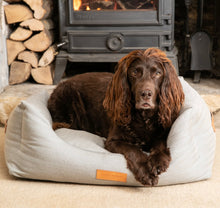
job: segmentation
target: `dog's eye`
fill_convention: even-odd
[[[132,71],[132,75],[133,77],[137,77],[138,75],[138,69],[134,68]]]
[[[155,74],[157,76],[159,76],[163,73],[160,71],[156,71]]]
[[[135,75],[136,76],[138,72],[138,70],[136,69],[133,70],[133,75]]]
[[[138,77],[142,76],[143,72],[143,69],[140,67],[135,68],[133,70],[133,74],[132,72],[133,76]]]
[[[157,79],[161,77],[163,73],[160,69],[156,68],[153,69],[155,70],[151,70],[154,72],[151,72],[151,76],[153,79]]]

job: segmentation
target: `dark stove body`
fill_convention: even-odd
[[[59,34],[60,42],[64,44],[56,58],[54,84],[58,83],[66,67],[67,61],[76,62],[117,62],[121,58],[131,51],[137,49],[146,49],[150,47],[156,47],[166,51],[168,57],[172,60],[174,65],[178,69],[176,54],[176,51],[174,47],[174,0],[156,0],[146,1],[131,0],[132,4],[136,4],[136,9],[127,9],[126,6],[130,1],[114,0],[109,0],[108,5],[114,2],[114,9],[92,10],[87,11],[82,8],[78,10],[74,10],[74,1],[76,2],[80,0],[59,0]],[[87,0],[87,5],[93,2],[106,4],[107,0]],[[151,6],[144,8],[140,8],[142,2],[151,2]],[[115,9],[116,6],[118,6],[117,1],[122,7],[119,9]]]

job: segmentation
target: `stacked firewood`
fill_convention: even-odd
[[[34,80],[38,83],[45,84],[52,84],[54,67],[53,63],[56,49],[55,45],[53,45],[54,38],[53,33],[54,24],[51,18],[52,13],[53,1],[51,0],[4,0],[10,4],[4,6],[5,15],[7,23],[14,29],[7,40],[7,47],[8,65],[10,66],[9,81],[10,84],[16,84],[24,82],[32,76]]]

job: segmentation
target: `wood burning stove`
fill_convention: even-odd
[[[176,53],[174,49],[174,0],[59,0],[59,36],[61,49],[56,58],[54,84],[58,83],[66,67],[67,61],[76,62],[118,62],[119,59],[131,51],[137,49],[146,49],[150,47],[156,47],[164,50],[177,68],[177,64]]]

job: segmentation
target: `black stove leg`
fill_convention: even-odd
[[[195,71],[194,73],[194,77],[193,82],[195,83],[199,83],[200,81],[201,71]]]
[[[53,83],[55,85],[59,83],[65,71],[67,63],[67,58],[62,57],[58,57],[57,55],[55,65],[55,69]]]

